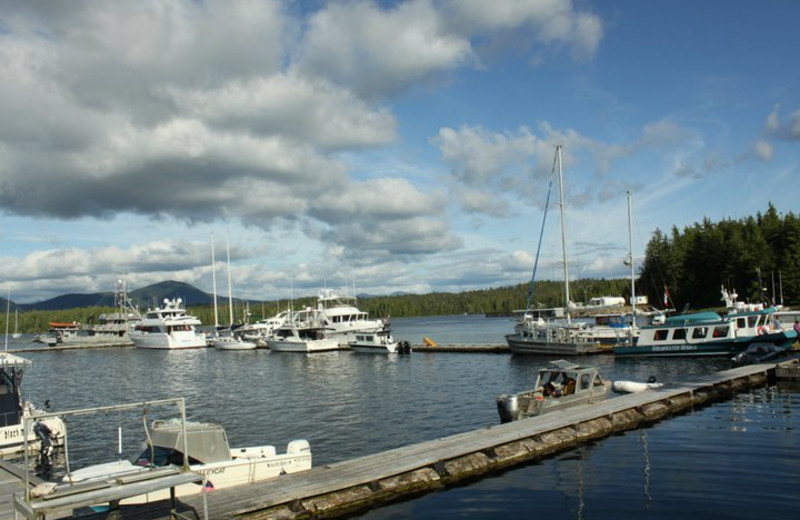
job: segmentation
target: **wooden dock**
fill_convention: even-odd
[[[205,495],[210,519],[242,519],[251,520],[341,517],[400,499],[409,498],[533,460],[537,460],[616,433],[637,428],[690,410],[694,407],[730,398],[734,394],[774,382],[777,366],[796,368],[798,360],[780,364],[766,364],[745,366],[644,392],[617,397],[595,404],[524,420],[493,426],[319,467],[253,485],[215,491]],[[123,518],[141,520],[166,520],[168,509],[162,503],[123,509]],[[203,511],[203,495],[182,500],[190,510]],[[0,518],[13,518],[13,513],[5,509],[8,499],[0,503]],[[105,518],[100,515],[79,518]]]

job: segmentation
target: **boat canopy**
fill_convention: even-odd
[[[716,322],[723,321],[721,315],[715,312],[698,312],[700,313],[684,314],[667,317],[665,320],[665,324],[672,325],[676,325],[692,323],[707,322]]]
[[[186,422],[188,457],[202,463],[209,463],[225,461],[230,459],[230,450],[225,430],[221,425],[210,423]],[[152,445],[156,448],[166,449],[178,453],[182,453],[183,448],[182,429],[180,421],[155,421],[153,425],[153,429],[150,435]]]

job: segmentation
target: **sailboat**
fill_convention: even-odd
[[[562,145],[556,145],[553,172],[557,167],[559,190],[562,252],[564,287],[563,320],[545,321],[541,316],[537,317],[527,311],[522,321],[516,325],[514,333],[505,336],[511,352],[518,354],[531,354],[567,356],[597,353],[608,349],[588,324],[571,321],[570,310],[569,276],[566,237],[564,191],[562,164]]]
[[[233,308],[231,278],[230,258],[229,237],[227,243],[227,257],[228,269],[227,273],[229,308],[229,321],[228,328],[223,335],[219,335],[217,326],[218,322],[216,309],[217,309],[216,298],[217,300],[216,289],[216,276],[213,272],[214,284],[215,322],[215,335],[210,341],[211,345],[216,349],[221,350],[252,350],[257,347],[256,343],[235,337],[233,333]],[[212,244],[212,265],[214,257]],[[211,267],[214,271],[216,267]]]

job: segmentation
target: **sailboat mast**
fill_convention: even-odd
[[[230,250],[229,241],[229,236],[226,232],[226,241],[227,263],[227,273],[229,298],[229,328],[232,328],[233,324],[233,310],[231,278]]]
[[[636,321],[636,302],[635,279],[634,261],[632,247],[632,219],[631,198],[631,194],[630,190],[626,190],[627,195],[629,239],[629,260],[630,266],[631,288],[632,325],[635,325]]]
[[[558,160],[560,203],[561,233],[564,280],[564,305],[567,321],[570,322],[569,301],[570,303],[569,282],[569,276],[567,256],[566,235],[565,208],[561,150],[562,145],[556,145],[556,152]]]
[[[214,319],[214,323],[215,335],[219,327],[218,312],[217,292],[216,279],[215,256],[214,235],[212,231],[211,238],[211,249],[212,271],[213,297]]]

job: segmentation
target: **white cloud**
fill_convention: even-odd
[[[773,146],[767,141],[762,139],[755,142],[753,146],[753,150],[758,158],[762,161],[767,162],[773,159]]]

